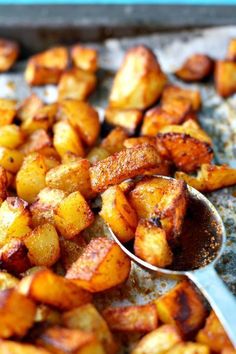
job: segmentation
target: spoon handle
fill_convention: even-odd
[[[213,264],[206,267],[192,272],[187,272],[187,276],[193,281],[205,296],[214,310],[225,329],[234,347],[236,348],[236,299],[221,279],[215,270]]]

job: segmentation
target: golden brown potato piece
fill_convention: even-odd
[[[51,84],[56,84],[58,83],[63,72],[67,68],[68,62],[68,50],[64,47],[54,47],[31,57],[28,62],[25,72],[25,79],[29,85],[36,86]]]
[[[110,186],[121,182],[126,179],[141,175],[148,169],[155,168],[161,166],[162,162],[158,154],[156,149],[152,146],[143,144],[132,148],[123,150],[99,162],[95,165],[90,168],[90,174],[92,189],[96,192],[102,192]]]
[[[187,82],[201,81],[206,78],[210,76],[213,71],[214,66],[214,62],[209,56],[202,54],[195,54],[186,59],[187,60],[183,63],[182,67],[175,72],[175,75],[180,79]]]
[[[200,328],[204,322],[206,318],[207,313],[206,309],[205,304],[199,294],[191,284],[187,281],[182,281],[172,289],[168,292],[156,300],[155,301],[157,307],[158,315],[161,321],[168,324],[175,324],[184,336],[188,336]]]
[[[64,157],[63,156],[65,153],[70,152],[78,156],[83,157],[84,155],[84,151],[82,143],[78,135],[75,130],[69,123],[65,121],[62,121],[55,124],[53,129],[54,131],[53,144],[60,157]]]
[[[171,348],[177,344],[182,341],[182,339],[178,330],[175,326],[171,325],[162,325],[162,326],[147,334],[139,341],[132,352],[132,354],[166,354]]]
[[[62,119],[67,119],[72,126],[78,133],[80,137],[85,144],[89,146],[93,146],[96,142],[98,138],[100,131],[100,126],[99,117],[97,111],[90,105],[86,102],[83,102],[75,100],[65,100],[60,103],[58,117]]]
[[[201,105],[201,96],[199,91],[197,90],[184,89],[184,88],[173,85],[170,85],[166,86],[163,92],[162,99],[161,101],[162,105],[167,103],[168,102],[172,103],[174,99],[181,99],[188,100],[191,104],[192,108],[194,111],[198,111],[200,109]]]
[[[102,195],[102,208],[100,214],[106,223],[110,226],[112,230],[121,242],[126,242],[134,238],[135,232],[138,222],[137,216],[135,211],[130,205],[124,194],[119,186],[113,186],[108,188]]]
[[[138,306],[116,307],[110,307],[104,310],[102,314],[108,324],[109,328],[113,331],[126,332],[137,332],[146,333],[151,331],[157,328],[158,322],[157,312],[155,304],[148,304],[146,305]]]
[[[236,61],[236,38],[232,38],[234,39],[231,39],[228,45],[227,55],[227,59],[231,61]]]
[[[118,108],[108,107],[105,112],[105,118],[108,123],[114,126],[116,126],[120,127],[124,129],[130,134],[134,134],[136,130],[136,129],[141,122],[142,121],[143,113],[138,109],[122,109]]]
[[[213,351],[218,353],[222,350],[227,347],[233,349],[233,347],[223,327],[218,319],[216,315],[212,310],[209,316],[203,329],[201,329],[198,333],[196,338],[197,342],[207,345]]]
[[[81,70],[77,68],[69,69],[63,73],[59,82],[58,89],[58,94],[59,100],[69,99],[73,99],[83,101],[87,99],[89,95],[93,92],[96,86],[97,82],[96,76],[92,73]]]
[[[52,327],[45,330],[40,336],[36,342],[41,345],[50,351],[50,353],[61,354],[106,354],[102,346],[94,334],[88,333],[73,329],[68,329],[60,327]]]
[[[236,92],[236,62],[225,60],[218,60],[220,61],[216,61],[215,71],[214,75],[215,85],[216,90],[220,96],[226,98],[230,96]]]
[[[54,211],[58,205],[62,202],[66,195],[64,191],[58,189],[44,188],[44,189],[40,191],[36,200],[30,207],[30,211],[32,216],[32,222],[35,227],[44,223],[49,223],[54,224]]]
[[[36,272],[22,279],[19,284],[18,289],[19,292],[36,301],[62,310],[69,310],[88,302],[91,300],[91,295],[87,291],[82,289],[72,282],[68,280],[61,276],[55,274],[48,269],[44,269]]]
[[[21,199],[17,197],[8,197],[2,204],[0,208],[0,247],[3,247],[5,243],[10,241],[13,238],[17,238],[22,239],[24,235],[31,231],[29,226],[30,222],[30,217],[29,212],[27,209],[27,203]]]
[[[18,285],[19,281],[19,279],[14,276],[10,274],[5,271],[0,271],[0,291],[2,291],[8,289],[14,288]]]
[[[117,351],[117,344],[114,339],[105,320],[104,319],[97,310],[94,305],[90,304],[86,304],[79,307],[70,311],[66,312],[62,315],[62,324],[66,327],[72,329],[77,329],[86,332],[90,332],[95,334],[98,339],[102,344],[107,354],[115,354]]]
[[[22,131],[27,135],[31,134],[35,131],[41,129],[47,130],[52,127],[57,111],[57,104],[56,103],[52,104],[46,105],[42,107],[32,116],[23,121],[23,122],[21,126]]]
[[[14,149],[16,148],[23,143],[24,139],[23,132],[22,134],[21,128],[16,125],[12,124],[10,125],[0,126],[0,146],[12,149]]]
[[[80,234],[79,236],[72,239],[67,239],[61,238],[60,241],[60,261],[62,264],[65,270],[68,270],[75,261],[80,257],[84,250],[87,245],[87,244],[84,239]]]
[[[92,192],[89,172],[90,164],[87,159],[81,159],[81,160],[59,165],[54,168],[50,169],[47,173],[46,178],[46,185],[51,188],[60,189],[64,190],[68,194],[76,191],[80,191],[83,196],[88,199],[94,196],[94,192]]]
[[[44,154],[45,149],[50,148],[51,148],[52,144],[51,138],[49,136],[47,132],[43,129],[40,129],[33,132],[33,133],[28,136],[24,144],[21,145],[19,149],[23,154],[27,155],[34,152],[39,152],[43,154]]]
[[[110,96],[109,100],[109,104],[112,108],[131,109],[144,109],[148,107],[158,100],[167,81],[166,77],[162,71],[156,57],[150,49],[144,46],[138,46],[130,49],[126,54],[125,58],[121,67],[116,74]]]
[[[116,286],[124,282],[127,278],[129,274],[131,264],[130,260],[115,242],[104,237],[100,237],[98,238],[92,239],[81,256],[79,257],[77,261],[72,264],[71,268],[67,271],[66,278],[74,280],[79,286],[92,292],[99,292]],[[106,270],[109,269],[109,272]]]
[[[50,354],[48,351],[42,348],[37,347],[33,345],[20,343],[11,341],[3,340],[5,341],[0,341],[0,352],[3,354]]]
[[[14,336],[24,336],[28,330],[33,324],[36,310],[36,306],[33,301],[24,296],[13,289],[8,289],[0,292],[0,315],[1,319],[0,324],[0,338],[8,338]]]
[[[191,342],[187,342],[185,343],[180,343],[178,344],[168,351],[168,354],[210,354],[210,351],[208,347],[207,346],[196,343]]]
[[[157,136],[157,148],[160,154],[167,159],[174,163],[177,168],[185,172],[192,172],[196,171],[198,167],[205,163],[210,163],[213,157],[212,142],[208,135],[201,129],[197,123],[192,120],[188,120],[182,126],[176,125],[172,125],[165,127],[161,129]]]
[[[12,123],[16,115],[16,101],[14,100],[0,98],[0,126],[4,126]]]
[[[20,106],[18,108],[17,113],[17,117],[22,121],[24,121],[28,119],[32,119],[38,111],[39,110],[43,107],[43,101],[34,93],[31,94],[31,95],[21,102]]]
[[[71,56],[73,64],[78,68],[85,71],[91,72],[93,73],[97,71],[98,67],[98,51],[92,48],[82,46],[78,44],[74,46],[73,46],[71,50]]]
[[[16,42],[1,38],[0,39],[0,72],[4,72],[7,71],[13,66],[17,59],[19,55],[19,47],[17,43]]]
[[[94,219],[94,215],[86,201],[80,192],[76,191],[65,197],[55,209],[54,212],[54,216],[55,226],[64,237],[69,239],[74,237],[79,234],[82,230],[86,229],[92,223]]]
[[[56,263],[60,256],[60,248],[58,235],[53,225],[47,223],[37,227],[30,233],[24,237],[24,243],[28,250],[28,254],[31,264],[38,266],[44,266],[49,267]]]
[[[3,201],[7,198],[7,192],[8,182],[8,178],[6,170],[1,166],[0,167],[0,205],[1,205]]]
[[[24,272],[32,266],[28,257],[28,251],[23,241],[15,239],[13,239],[6,243],[0,250],[0,263],[1,269],[4,269],[13,274],[18,275]]]
[[[138,224],[135,234],[134,249],[135,255],[147,262],[155,266],[160,267],[165,267],[171,264],[173,259],[172,253],[167,241],[166,233],[163,228],[157,225],[152,221],[144,220],[146,219],[141,219]]]
[[[128,138],[128,134],[127,133],[124,129],[120,127],[117,127],[113,129],[112,130],[103,140],[101,144],[101,147],[105,148],[110,154],[113,154],[120,151],[124,148],[123,144],[126,139]]]
[[[219,189],[231,186],[236,184],[236,169],[231,168],[227,165],[223,165],[219,166],[208,164],[202,164],[201,168],[196,177],[188,175],[182,172],[176,172],[175,178],[184,180],[185,182],[201,192],[210,192]]]
[[[23,161],[23,154],[19,151],[15,149],[11,149],[3,147],[0,147],[0,165],[7,171],[13,173],[17,173],[21,166]]]

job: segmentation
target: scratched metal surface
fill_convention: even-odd
[[[234,27],[225,27],[168,34],[164,33],[122,40],[110,39],[99,45],[94,45],[100,50],[100,57],[99,86],[96,92],[91,98],[91,102],[98,108],[103,120],[103,108],[106,104],[114,73],[118,68],[122,60],[125,51],[130,47],[137,44],[144,44],[150,46],[156,53],[164,71],[170,74],[170,80],[174,82],[178,81],[170,73],[180,65],[184,59],[192,53],[200,52],[208,54],[215,58],[223,58],[226,53],[227,44],[231,37],[236,37],[236,26]],[[201,124],[213,139],[217,163],[227,163],[236,168],[236,96],[226,100],[221,99],[216,93],[212,83],[186,86],[191,87],[198,87],[201,91],[203,103],[200,119]],[[165,292],[175,284],[174,280],[158,277],[150,274],[133,264],[129,279],[124,285],[96,296],[96,303],[99,308],[112,304],[117,305],[125,304],[146,303]],[[224,221],[227,232],[227,244],[224,253],[217,266],[218,271],[231,290],[236,294],[236,188],[232,187],[209,194],[209,198],[217,208]],[[33,90],[47,102],[54,102],[57,97],[57,88],[52,86],[30,89],[26,84],[23,78],[24,63],[18,63],[14,72],[0,75],[0,97],[16,98],[21,100],[28,96]],[[106,227],[98,216],[95,225],[86,232],[88,237],[96,235],[109,234]],[[127,344],[127,337],[124,342]]]

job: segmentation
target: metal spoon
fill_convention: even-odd
[[[177,255],[177,260],[169,269],[156,267],[142,260],[133,253],[132,245],[123,245],[115,235],[109,227],[109,229],[113,238],[121,248],[131,259],[142,267],[151,272],[155,272],[172,277],[187,277],[193,281],[205,296],[214,310],[224,327],[233,345],[236,349],[236,299],[220,278],[215,270],[214,266],[221,255],[226,241],[226,234],[223,222],[216,209],[208,199],[194,188],[187,186],[189,197],[189,204],[190,216],[189,220],[193,219],[193,226],[190,233],[191,239],[187,247],[183,249],[182,254]],[[157,176],[153,176],[155,177],[173,180],[171,177]],[[184,235],[183,246],[188,237]],[[183,228],[188,228],[190,224],[186,223]]]

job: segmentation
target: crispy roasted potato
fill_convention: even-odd
[[[117,127],[113,129],[112,130],[103,140],[101,144],[101,147],[105,148],[110,154],[113,154],[120,151],[125,147],[123,145],[126,140],[127,140],[128,136],[127,132],[122,128],[121,127]]]
[[[55,47],[42,52],[37,54],[31,57],[28,62],[25,72],[25,79],[28,84],[33,86],[37,86],[49,84],[56,84],[58,83],[63,72],[67,68],[68,62],[68,50],[64,47]]]
[[[118,108],[108,107],[105,111],[105,118],[108,123],[114,126],[116,126],[120,127],[124,129],[130,134],[134,134],[139,124],[141,123],[143,115],[141,111],[138,109],[122,109]]]
[[[156,306],[157,304],[158,315],[161,321],[168,324],[175,324],[184,336],[188,336],[200,328],[204,322],[206,318],[207,313],[205,305],[202,299],[199,294],[191,284],[187,281],[183,281],[178,284],[171,290],[156,300],[155,299]]]
[[[180,79],[187,82],[201,81],[206,78],[210,76],[213,71],[214,66],[214,62],[209,56],[202,54],[195,54],[186,59],[187,60],[183,63],[182,67],[175,72],[175,75]]]
[[[217,60],[216,63],[214,77],[216,90],[220,96],[226,98],[236,92],[236,62],[225,60]]]
[[[16,125],[13,124],[11,125],[0,126],[0,146],[3,147],[13,149],[17,148],[17,147],[23,143],[24,137],[22,132],[20,128]]]
[[[84,151],[82,143],[78,135],[75,130],[69,123],[65,121],[57,122],[54,126],[54,131],[53,144],[60,157],[64,157],[63,156],[65,153],[70,152],[78,156],[83,157],[84,155]]]
[[[210,354],[210,351],[208,347],[204,345],[196,343],[190,342],[186,342],[184,343],[180,343],[176,345],[171,349],[168,352],[168,354]]]
[[[50,351],[50,353],[61,354],[106,354],[102,346],[94,334],[73,329],[68,329],[60,327],[52,327],[45,330],[40,336],[36,342],[41,345]]]
[[[147,262],[153,265],[160,267],[166,267],[172,263],[173,257],[171,250],[168,244],[167,239],[166,233],[163,228],[157,225],[153,222],[145,219],[141,219],[138,224],[135,234],[134,249],[135,255]]]
[[[79,307],[70,311],[66,312],[62,315],[62,322],[65,327],[72,329],[77,329],[86,332],[90,332],[95,334],[98,339],[102,344],[107,354],[112,354],[116,353],[117,349],[117,345],[112,335],[106,322],[97,310],[92,304],[87,304]]]
[[[104,148],[100,146],[98,147],[96,147],[92,148],[86,157],[86,159],[88,159],[91,164],[95,164],[99,161],[100,161],[110,156],[110,153]]]
[[[28,119],[32,119],[38,111],[39,110],[43,107],[43,101],[34,93],[31,94],[31,95],[24,100],[22,102],[18,108],[17,113],[17,117],[22,121],[24,121]]]
[[[45,180],[47,169],[42,155],[38,153],[32,153],[25,157],[22,165],[16,176],[16,188],[18,196],[31,204],[33,202],[38,194],[46,185]]]
[[[19,55],[19,48],[18,44],[14,41],[9,40],[1,38],[0,39],[0,72],[4,72],[7,71],[13,66],[17,59]]]
[[[22,239],[27,233],[31,231],[29,226],[30,222],[30,217],[29,212],[27,209],[27,203],[21,199],[17,197],[8,197],[2,204],[0,208],[0,247],[3,247],[5,243],[10,241],[13,238]]]
[[[96,50],[92,48],[82,46],[78,44],[72,47],[71,52],[71,56],[73,64],[78,68],[85,71],[92,72],[92,73],[97,71],[98,67],[98,54]]]
[[[108,324],[109,328],[113,331],[128,332],[137,332],[146,333],[151,331],[157,328],[158,322],[157,312],[156,308],[154,304],[149,304],[145,305],[120,307],[110,307],[105,309],[102,314]]]
[[[196,338],[197,342],[207,345],[211,350],[218,353],[222,350],[227,347],[233,349],[233,347],[223,327],[218,319],[216,315],[212,310],[209,316],[203,329],[201,329],[198,333]]]
[[[138,46],[130,49],[126,54],[125,58],[121,67],[116,74],[110,96],[109,100],[109,104],[112,108],[131,109],[145,109],[157,101],[161,94],[164,86],[167,81],[166,77],[161,70],[160,66],[153,52],[148,48],[144,46]]]
[[[79,236],[72,239],[67,239],[61,238],[60,241],[60,261],[62,264],[65,270],[68,270],[75,261],[80,257],[87,245],[87,244],[84,239],[80,234]]]
[[[102,208],[100,214],[106,223],[110,226],[112,230],[121,242],[126,242],[134,238],[135,232],[138,222],[137,216],[135,211],[130,205],[124,194],[119,186],[113,186],[108,188],[102,195]]]
[[[99,292],[111,288],[124,282],[127,278],[129,276],[131,261],[115,242],[104,237],[100,237],[91,240],[89,244],[77,261],[72,264],[71,268],[67,271],[66,276],[67,279],[73,279],[79,286],[92,292]],[[106,270],[109,269],[109,272]]]
[[[182,341],[182,339],[178,330],[175,326],[171,325],[162,325],[162,326],[147,334],[139,341],[132,352],[132,354],[163,354],[168,353],[171,348]]]
[[[35,131],[41,129],[47,130],[52,127],[57,111],[57,104],[53,103],[55,104],[52,104],[46,105],[42,107],[32,116],[23,121],[22,125],[21,126],[22,131],[27,135],[31,134]]]
[[[67,193],[71,193],[76,191],[80,191],[81,193],[86,199],[94,196],[94,192],[92,192],[89,172],[90,164],[87,159],[82,159],[80,160],[60,165],[49,170],[46,176],[46,185],[51,188],[62,189]]]
[[[90,105],[86,102],[83,102],[75,100],[63,100],[59,105],[59,110],[58,117],[62,119],[67,119],[74,128],[78,133],[83,142],[89,146],[93,146],[98,138],[100,131],[100,126],[99,117],[97,111]]]
[[[15,149],[11,149],[3,147],[0,147],[0,165],[7,171],[13,173],[17,173],[21,166],[23,161],[23,154],[19,151]]]
[[[173,102],[173,100],[178,99],[182,99],[187,100],[191,103],[191,107],[194,111],[198,111],[200,109],[201,105],[201,96],[199,91],[197,90],[184,89],[184,88],[173,85],[169,85],[167,86],[166,86],[163,92],[162,99],[161,101],[162,105],[167,103],[168,102]]]
[[[68,99],[73,99],[82,101],[87,99],[89,95],[93,92],[96,86],[97,82],[96,76],[93,73],[87,72],[77,68],[69,69],[63,73],[59,82],[58,88],[58,92],[59,100]]]
[[[0,271],[0,291],[2,291],[8,289],[14,288],[18,285],[19,281],[19,279],[14,276],[10,274],[5,271]]]
[[[162,162],[158,154],[156,149],[152,146],[143,144],[133,148],[123,150],[99,162],[95,165],[90,168],[90,174],[92,189],[96,192],[102,192],[110,186],[121,182],[126,179],[134,177],[142,174],[148,169],[155,168],[161,165]]]
[[[86,201],[80,192],[76,191],[65,197],[55,209],[54,212],[54,216],[55,226],[64,237],[69,239],[74,237],[80,233],[80,232],[86,228],[92,223],[94,219],[94,215]]]
[[[31,264],[38,266],[45,266],[49,267],[56,263],[60,256],[60,248],[58,235],[53,225],[46,223],[48,224],[43,224],[37,227],[30,233],[24,237],[24,243],[28,250],[28,254]]]
[[[86,290],[82,289],[71,281],[66,279],[63,277],[55,274],[48,269],[44,269],[36,272],[28,276],[23,278],[20,282],[18,286],[18,291],[23,294],[35,301],[63,310],[69,310],[91,301],[91,296]]]
[[[47,149],[52,149],[52,142],[50,137],[47,132],[43,129],[40,129],[35,131],[27,137],[26,141],[20,146],[19,150],[25,155],[27,155],[34,152],[38,152],[44,155],[47,155]],[[56,157],[59,155],[55,156]]]
[[[3,340],[5,341],[0,341],[0,352],[3,354],[50,354],[48,351],[42,348],[37,347],[33,345],[20,343],[11,341]]]
[[[33,324],[36,310],[36,306],[33,301],[24,296],[13,289],[8,289],[0,292],[0,315],[1,319],[0,324],[0,338],[8,338],[14,336],[24,336],[28,330]]]
[[[0,127],[3,126],[7,125],[12,123],[16,115],[16,101],[14,100],[0,98]]]
[[[228,46],[227,55],[227,59],[232,61],[236,61],[236,39],[234,38],[232,39],[231,39]]]
[[[3,201],[7,198],[8,193],[7,192],[7,188],[9,185],[9,178],[5,169],[1,166],[0,167],[0,205],[1,205]]]
[[[18,275],[24,272],[31,267],[31,264],[28,255],[28,251],[23,241],[16,239],[11,239],[10,241],[3,246],[0,250],[0,265],[1,269],[4,269],[13,274]]]

